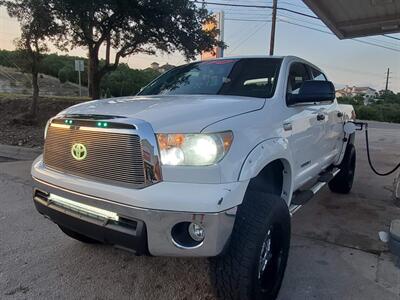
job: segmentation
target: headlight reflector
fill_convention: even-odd
[[[226,132],[207,134],[157,134],[157,136],[161,157],[161,161],[163,165],[175,165],[202,166],[211,165],[220,161],[228,151],[233,141],[233,135],[231,131],[226,131]]]

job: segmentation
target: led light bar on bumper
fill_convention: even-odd
[[[220,161],[226,154],[228,152],[233,140],[233,134],[230,130],[225,132],[206,134],[157,134],[157,138],[160,150],[161,159],[162,165],[170,165],[174,166],[178,165],[193,166],[205,166],[214,164]]]
[[[60,206],[83,214],[102,219],[107,219],[115,221],[119,221],[119,217],[116,213],[84,204],[74,201],[65,198],[54,194],[49,194],[48,199],[49,202],[52,202]]]

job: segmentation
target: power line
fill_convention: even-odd
[[[328,29],[326,25],[322,24],[317,24],[313,22],[309,22],[308,20],[304,20],[299,18],[297,18],[290,16],[284,15],[280,15],[281,19],[280,17],[281,20],[289,19],[289,21],[297,21],[312,25],[327,29]],[[369,40],[378,43],[382,43],[386,44],[387,47],[399,47],[400,45],[399,43],[390,42],[385,40],[385,41],[373,38],[368,37]],[[399,48],[398,50],[400,50]]]
[[[205,1],[193,0],[194,3],[202,4],[215,5],[220,6],[239,7],[254,8],[273,9],[273,6],[267,5],[255,5],[239,4],[225,3],[209,2]],[[292,13],[319,20],[319,18],[315,16],[308,14],[300,12],[290,9],[282,7],[277,7],[278,10],[286,11]]]
[[[281,18],[285,19],[287,18],[293,21],[297,21],[312,25],[324,28],[327,28],[326,25],[322,24],[318,24],[311,21],[305,20],[300,18],[296,18],[292,16],[289,16],[285,14],[279,14],[279,17],[283,17]]]
[[[280,18],[279,17],[277,21],[301,27],[315,31],[331,35],[335,35],[332,32],[328,31],[301,24],[300,24],[293,22]],[[400,49],[398,49],[388,46],[375,43],[378,42],[384,42],[375,39],[374,42],[367,41],[356,39],[352,38],[354,39],[350,39],[350,40],[369,45],[374,46],[393,51],[398,52],[400,52]],[[235,18],[227,18],[226,20],[234,21],[255,22],[271,22],[270,20],[260,19]]]
[[[217,5],[221,6],[236,7],[258,8],[269,9],[273,9],[273,6],[267,5],[260,5],[242,4],[224,3],[210,2],[206,1],[202,2],[198,0],[194,0],[193,2],[201,4]],[[383,45],[377,44],[373,42],[360,40],[356,39],[351,39],[357,42],[378,47],[397,52],[400,52],[400,50],[392,47]],[[333,35],[333,33],[315,28],[313,27],[300,24],[280,19],[280,21],[293,25],[328,34]],[[319,18],[308,14],[281,7],[277,7],[278,10],[291,12],[299,15],[315,19],[320,20]],[[232,18],[227,20],[238,21],[249,21],[260,22],[263,20],[253,19],[246,19]],[[385,37],[397,40],[400,40],[400,38],[395,37],[387,35],[382,35]],[[313,24],[311,25],[317,26],[326,27],[323,25]],[[307,23],[304,19],[300,21]],[[382,42],[384,41],[379,41],[375,40],[375,42]],[[286,16],[284,17],[291,18]],[[284,3],[288,4],[287,2]]]
[[[388,38],[398,40],[400,41],[400,38],[391,36],[389,35],[384,34],[381,36]]]
[[[243,2],[249,2],[251,1],[251,4],[258,5],[272,4],[272,1],[256,0],[247,0],[245,1],[240,1]],[[306,6],[292,3],[287,1],[279,1],[279,3],[295,7],[306,10],[308,10],[308,8]],[[224,2],[231,3],[231,0],[218,0]],[[236,3],[239,4],[243,4],[241,3]]]
[[[400,53],[400,50],[398,49],[397,49],[390,47],[382,45],[377,44],[367,41],[365,41],[357,39],[352,39],[352,40],[357,42],[362,43],[369,45],[371,45],[379,47],[390,50]]]
[[[289,21],[281,19],[280,17],[279,20],[281,22],[282,22],[297,26],[305,28],[316,31],[332,35],[334,35],[334,34],[328,31],[326,31],[316,28],[310,26],[304,25]]]
[[[335,35],[332,32],[326,31],[308,26],[285,20],[280,19],[279,21],[282,22],[297,26],[320,32],[323,33],[331,35]],[[382,45],[377,44],[372,42],[355,39],[353,37],[352,41],[355,41],[361,43],[378,47],[394,51],[400,53],[400,50],[390,47]]]
[[[242,12],[236,11],[238,12],[231,12],[225,13],[225,16],[231,16],[235,15],[244,16],[249,17],[247,16],[254,17],[264,17],[271,16],[271,14],[263,13],[256,13],[246,12]]]
[[[246,43],[244,42],[246,42],[252,37],[260,30],[261,30],[261,29],[266,22],[263,22],[265,23],[259,25],[258,28],[255,29],[253,33],[246,37],[246,39],[239,42],[236,47],[235,47],[231,50],[228,52],[231,54],[236,50],[238,49]]]
[[[252,22],[263,22],[263,23],[267,22],[271,22],[271,20],[255,19],[250,19],[234,18],[225,18],[226,21],[242,21],[247,22],[245,21]]]

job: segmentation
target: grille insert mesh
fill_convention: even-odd
[[[50,168],[67,173],[90,178],[133,185],[141,185],[145,183],[144,167],[143,163],[141,143],[139,135],[94,130],[76,129],[72,127],[51,125],[48,130],[44,150],[44,164]],[[86,147],[87,155],[85,159],[80,161],[74,159],[71,153],[72,146],[77,143],[82,144]]]

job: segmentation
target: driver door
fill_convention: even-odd
[[[296,176],[294,179],[295,190],[300,187],[318,175],[320,171],[319,164],[323,154],[322,144],[324,143],[325,125],[326,119],[320,118],[324,113],[324,107],[311,103],[305,103],[287,106],[288,113],[288,117],[283,124],[291,124],[291,129],[288,138],[290,146],[292,150],[292,156],[294,160],[294,167]],[[296,62],[291,64],[287,81],[287,93],[298,93],[303,82],[307,80],[312,80],[312,76],[307,65],[299,62]]]

